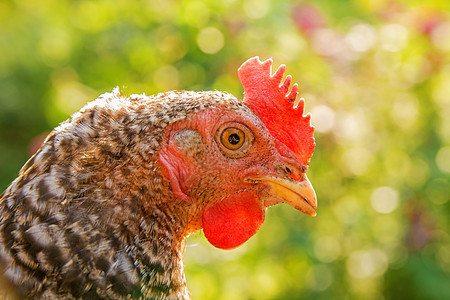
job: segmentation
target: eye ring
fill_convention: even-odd
[[[241,129],[234,127],[228,127],[223,130],[221,134],[220,140],[223,146],[230,150],[236,150],[238,149],[244,144],[245,140],[245,133]]]
[[[253,143],[254,139],[254,135],[248,127],[240,123],[234,122],[230,122],[221,125],[218,129],[215,138],[217,144],[222,153],[226,156],[230,158],[241,158],[245,156]]]

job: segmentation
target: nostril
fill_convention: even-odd
[[[285,165],[281,168],[283,172],[283,173],[293,180],[298,181],[302,180],[303,175],[301,174],[303,173],[302,170],[304,168],[298,168],[297,166],[291,165]]]
[[[289,176],[290,174],[291,176],[292,172],[289,167],[285,167],[286,172]]]

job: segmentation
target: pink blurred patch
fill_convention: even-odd
[[[31,156],[37,152],[41,146],[48,134],[48,132],[44,132],[39,135],[33,138],[30,142],[28,146],[28,154]]]
[[[294,6],[292,10],[292,17],[297,26],[303,34],[310,35],[314,31],[325,26],[326,22],[325,23],[325,18],[323,15],[314,5],[310,4],[301,3]]]
[[[432,241],[434,236],[435,226],[431,216],[430,216],[425,208],[417,205],[415,205],[408,214],[409,226],[406,237],[406,242],[409,248],[413,250],[420,250]]]
[[[417,27],[419,31],[420,32],[426,35],[431,35],[434,30],[444,21],[444,19],[441,13],[436,11],[422,10],[420,11],[419,11],[415,17],[415,22]]]

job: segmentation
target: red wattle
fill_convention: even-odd
[[[264,221],[265,215],[265,211],[262,203],[254,193],[248,191],[244,191],[230,196],[211,206],[206,208],[203,213],[202,219],[204,232],[207,239],[214,246],[223,249],[231,249],[240,246],[258,231]]]

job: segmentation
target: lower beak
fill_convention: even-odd
[[[302,181],[297,181],[271,176],[267,176],[256,179],[270,185],[270,194],[276,198],[281,198],[281,200],[269,204],[286,203],[298,210],[310,216],[316,216],[317,201],[314,189],[305,174]]]

